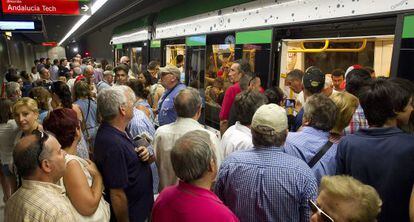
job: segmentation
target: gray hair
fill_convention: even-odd
[[[191,87],[188,87],[188,88],[181,90],[177,95],[174,100],[174,107],[177,113],[177,117],[191,118],[195,116],[201,105],[201,97],[199,91]]]
[[[331,77],[326,75],[325,78],[324,90],[325,89],[333,86],[333,82]]]
[[[74,74],[77,76],[81,74],[82,74],[82,69],[79,67],[74,67],[73,70]]]
[[[207,132],[200,130],[194,130],[196,131],[191,131],[185,134],[177,140],[172,149],[170,154],[172,166],[177,177],[186,182],[190,182],[202,178],[205,172],[209,170],[211,159],[216,163],[216,157],[214,152],[211,147],[212,145],[209,134]]]
[[[135,95],[133,91],[129,87],[125,86],[115,86],[103,89],[97,96],[97,101],[98,111],[101,115],[102,119],[105,121],[110,121],[114,119],[119,113],[119,108],[122,106],[127,104],[128,100],[134,100],[131,102],[135,103]]]
[[[107,70],[103,72],[103,76],[108,76],[109,75],[113,76],[113,72],[111,70]]]
[[[270,147],[274,146],[279,147],[283,145],[285,143],[287,135],[287,131],[285,129],[281,132],[277,132],[273,134],[266,133],[262,133],[252,128],[251,130],[252,138],[252,142],[255,147]],[[273,131],[273,129],[269,127],[265,126],[258,126],[260,127],[260,131],[264,132],[268,132]]]
[[[94,72],[94,67],[90,65],[86,66],[86,67],[84,71],[85,73],[88,72],[91,74],[95,73]]]
[[[20,84],[16,82],[8,82],[6,86],[6,95],[9,97],[16,95],[20,90]]]
[[[326,131],[330,131],[334,127],[338,110],[338,109],[334,102],[325,95],[318,93],[320,94],[315,94],[307,98],[306,104],[304,107],[304,113],[303,118],[310,122],[309,123],[308,126],[321,130]]]

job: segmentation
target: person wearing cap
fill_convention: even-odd
[[[313,95],[307,99],[306,106],[304,107],[303,126],[301,132],[292,132],[288,134],[284,148],[285,152],[305,161],[312,169],[319,183],[323,175],[334,175],[336,172],[336,166],[335,162],[336,148],[337,144],[333,144],[327,140],[329,140],[329,132],[334,126],[338,109],[332,100],[323,94],[322,93]],[[325,152],[320,150],[327,145],[327,149]],[[321,153],[320,158],[314,157]],[[315,163],[311,163],[314,158]]]
[[[320,69],[314,66],[312,66],[307,69],[303,77],[303,82],[304,90],[303,88],[305,104],[307,99],[307,98],[313,95],[314,94],[321,93],[324,87],[325,83],[325,76]],[[296,116],[291,131],[296,132],[302,125],[302,121],[304,112],[304,108],[303,106]]]
[[[308,205],[308,200],[315,200],[317,195],[317,181],[310,168],[301,160],[283,152],[283,147],[288,131],[288,123],[285,109],[275,104],[262,105],[255,113],[251,125],[252,141],[255,148],[232,153],[224,160],[220,168],[214,190],[217,195],[236,215],[242,221],[308,221],[310,217],[310,208]]]
[[[159,72],[161,80],[161,84],[165,87],[166,91],[163,94],[158,103],[158,107],[157,109],[159,126],[169,124],[177,120],[177,115],[176,111],[174,107],[174,99],[181,90],[186,88],[185,84],[180,82],[180,78],[181,72],[177,67],[170,65],[160,68]]]

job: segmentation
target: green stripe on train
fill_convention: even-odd
[[[237,32],[236,35],[236,44],[264,44],[271,43],[272,41],[272,29],[268,29],[270,30],[249,31],[243,32]]]
[[[402,38],[414,38],[414,15],[409,15],[411,16],[405,16],[404,21],[403,29]]]

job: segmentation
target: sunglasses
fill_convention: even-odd
[[[317,213],[321,217],[324,222],[334,222],[334,220],[327,214],[318,207],[316,203],[311,200],[309,200],[309,205],[311,209],[313,214]]]
[[[49,138],[49,135],[46,133],[37,129],[33,131],[32,134],[39,138],[39,143],[38,141],[39,149],[37,151],[37,158],[39,167],[41,167],[41,163],[40,156],[44,148],[44,144],[47,139]]]

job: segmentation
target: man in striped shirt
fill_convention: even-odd
[[[242,221],[308,221],[310,217],[310,209],[307,201],[316,199],[317,191],[317,182],[310,168],[301,160],[284,153],[281,147],[284,143],[287,135],[287,130],[288,126],[286,113],[283,108],[275,104],[262,105],[254,114],[251,126],[252,140],[255,148],[232,153],[222,164],[218,174],[218,178],[215,187],[215,192],[219,197],[236,215]]]

